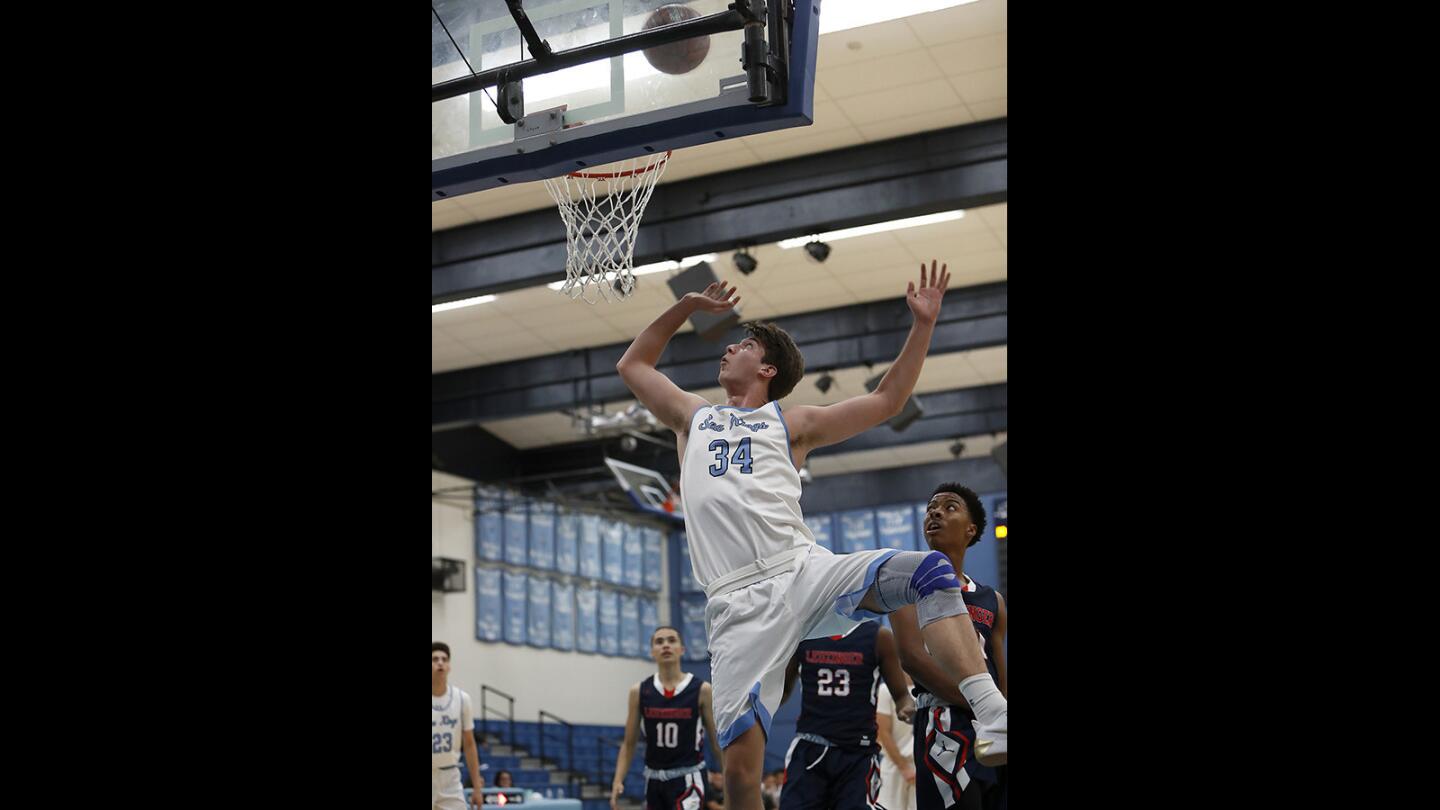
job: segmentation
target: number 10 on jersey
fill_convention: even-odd
[[[716,454],[716,464],[711,465],[708,470],[712,477],[719,477],[725,474],[732,464],[743,474],[752,474],[751,437],[746,437],[741,439],[733,455],[730,455],[729,441],[722,439],[715,439],[709,444],[708,449]]]

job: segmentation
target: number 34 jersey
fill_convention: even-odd
[[[801,480],[792,460],[788,429],[777,401],[754,409],[709,405],[701,407],[691,416],[685,453],[681,460],[681,487],[690,555],[696,580],[701,587],[746,565],[815,543],[800,509]]]

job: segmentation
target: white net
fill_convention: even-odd
[[[543,181],[557,204],[567,232],[566,282],[560,291],[571,298],[580,298],[593,305],[600,300],[619,301],[626,299],[634,291],[633,258],[636,237],[643,211],[672,153],[647,155],[615,164],[612,172],[575,173]]]

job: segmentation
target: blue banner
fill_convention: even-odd
[[[661,548],[662,540],[662,534],[659,530],[647,527],[642,530],[642,536],[644,548],[644,566],[643,587],[648,590],[659,591],[663,587],[664,572]]]
[[[477,585],[476,626],[476,640],[495,642],[501,640],[503,611],[501,573],[500,569],[477,568],[475,572]]]
[[[689,552],[687,536],[684,532],[678,532],[673,536],[679,540],[673,548],[678,549],[678,555],[680,559],[680,588],[682,593],[695,592],[703,593],[703,589],[695,582]]]
[[[531,576],[529,582],[529,605],[527,641],[530,645],[540,647],[549,647],[551,640],[550,636],[551,600],[550,581],[539,576]]]
[[[603,576],[606,581],[617,585],[624,584],[624,525],[616,521],[604,520],[601,524],[601,531],[603,550]]]
[[[503,558],[502,497],[500,490],[492,487],[476,487],[475,509],[477,513],[475,522],[477,559],[500,562]]]
[[[560,509],[556,519],[556,569],[562,573],[573,575],[578,572],[578,546],[580,526],[579,515]]]
[[[506,501],[503,522],[505,561],[513,565],[524,566],[528,564],[527,542],[529,507],[526,499],[513,496]]]
[[[592,587],[580,586],[576,588],[575,603],[576,649],[581,652],[593,653],[598,650],[598,609],[597,590]]]
[[[555,566],[555,505],[549,502],[533,501],[530,506],[529,547],[529,565],[533,568],[553,570]]]
[[[554,582],[551,591],[552,607],[551,646],[556,649],[569,651],[574,648],[575,615],[574,610],[574,590],[572,585]]]
[[[654,599],[641,599],[640,604],[639,633],[638,643],[643,657],[649,657],[650,651],[650,639],[659,624],[658,609],[658,602]]]
[[[632,524],[623,524],[623,584],[630,587],[639,587],[643,584],[644,554],[644,546],[640,527]]]
[[[924,551],[930,550],[924,535],[925,516],[928,505],[927,503],[915,504],[913,511],[917,535],[917,549]]]
[[[592,514],[583,514],[580,519],[579,554],[579,570],[580,576],[590,579],[600,579],[602,570],[601,557],[600,517]]]
[[[891,507],[879,508],[875,510],[879,547],[910,551],[917,550],[917,532],[912,508],[906,505]]]
[[[815,539],[816,544],[832,551],[836,550],[833,541],[833,516],[830,512],[811,515],[807,515],[804,519],[805,524],[810,530]]]
[[[706,661],[709,655],[705,627],[705,615],[706,599],[702,597],[686,597],[681,600],[681,627],[685,649],[684,659],[691,661]]]
[[[601,653],[609,655],[618,655],[620,651],[619,636],[618,594],[614,591],[602,590],[598,593],[599,613],[599,649]]]
[[[876,549],[875,512],[870,509],[843,512],[839,515],[841,551],[845,553],[852,553],[856,551]]]
[[[528,599],[527,574],[521,573],[505,572],[503,577],[504,587],[504,615],[505,641],[516,644],[524,644],[526,640],[526,607]]]
[[[641,645],[639,635],[639,607],[636,596],[621,594],[619,598],[620,629],[619,629],[621,655],[638,657],[641,653]]]

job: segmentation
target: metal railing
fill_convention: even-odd
[[[537,731],[539,749],[538,754],[540,759],[557,765],[567,773],[566,785],[568,789],[579,780],[574,761],[574,729],[572,724],[549,712],[540,709],[538,713]],[[560,760],[560,752],[552,748],[552,754],[547,756],[547,734],[552,731],[563,735],[564,749],[564,760]],[[554,723],[558,723],[562,728],[547,727],[545,723],[547,718]]]
[[[608,798],[613,782],[614,772],[620,751],[623,747],[623,740],[600,736],[596,738],[599,745],[597,750],[595,776],[597,783],[604,786]],[[615,753],[607,758],[607,753],[612,747]]]
[[[482,684],[481,691],[482,704],[481,711],[482,735],[488,734],[488,724],[491,713],[507,720],[508,744],[514,746],[516,742],[514,723],[514,697],[487,685]],[[489,708],[488,703],[488,693],[493,693],[509,702],[507,710],[503,712],[496,708]]]

